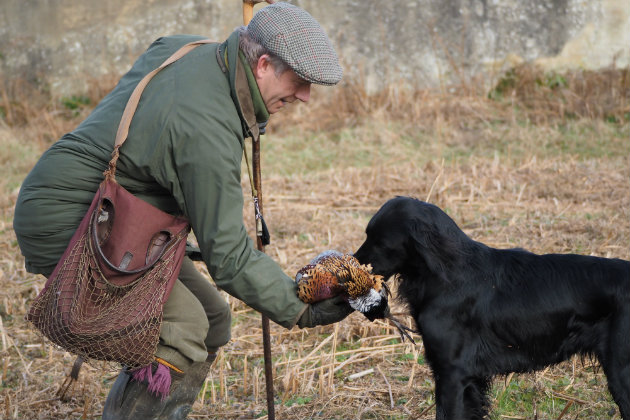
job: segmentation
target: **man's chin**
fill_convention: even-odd
[[[269,114],[273,114],[278,112],[284,108],[284,104],[278,104],[276,105],[275,105],[269,109],[268,110]]]

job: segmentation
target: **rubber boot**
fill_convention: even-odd
[[[216,353],[208,356],[205,362],[199,362],[193,363],[184,376],[182,376],[176,386],[171,388],[171,394],[164,402],[164,410],[160,419],[169,420],[174,420],[185,419],[191,410],[194,403],[199,393],[203,386],[211,366],[216,357]]]
[[[193,363],[184,375],[171,370],[171,381],[170,394],[163,400],[147,390],[147,384],[133,380],[131,371],[123,368],[110,391],[104,405],[102,420],[134,420],[138,419],[165,420],[181,420],[187,417],[204,383],[205,379],[216,356],[212,354],[203,362]]]

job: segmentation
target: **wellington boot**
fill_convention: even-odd
[[[156,396],[148,391],[147,384],[133,380],[131,372],[127,369],[123,368],[118,376],[109,393],[105,402],[103,410],[102,420],[121,420],[144,419],[158,419],[163,409],[160,398]]]
[[[187,370],[185,375],[170,371],[172,380],[169,395],[163,400],[149,391],[146,383],[133,380],[131,374],[127,369],[123,369],[112,387],[105,403],[102,418],[104,420],[134,420],[138,419],[155,420],[180,420],[185,419],[190,411],[205,380],[215,356],[211,355],[205,362],[193,363]]]
[[[188,414],[192,409],[192,407],[204,383],[212,363],[216,356],[212,355],[204,362],[193,363],[188,369],[186,373],[178,382],[175,387],[171,387],[171,394],[164,402],[164,406],[163,415],[158,418],[168,420],[185,419]]]

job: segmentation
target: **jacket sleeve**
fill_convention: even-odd
[[[178,185],[170,185],[171,190],[190,221],[210,274],[219,287],[286,328],[291,328],[307,306],[297,298],[295,282],[282,271],[281,267],[268,256],[256,249],[243,224],[243,194],[241,183],[242,140],[226,123],[215,120],[211,131],[199,131],[189,136],[183,136],[175,143],[172,152]]]

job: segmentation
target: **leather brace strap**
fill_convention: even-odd
[[[189,52],[200,45],[217,42],[209,39],[203,39],[201,40],[193,41],[181,47],[167,59],[158,67],[143,77],[133,91],[125,107],[117,132],[111,161],[109,162],[108,169],[104,172],[105,178],[115,179],[116,164],[119,156],[118,148],[126,141],[128,134],[131,121],[136,110],[142,93],[144,89],[151,79],[161,70],[181,58]]]

